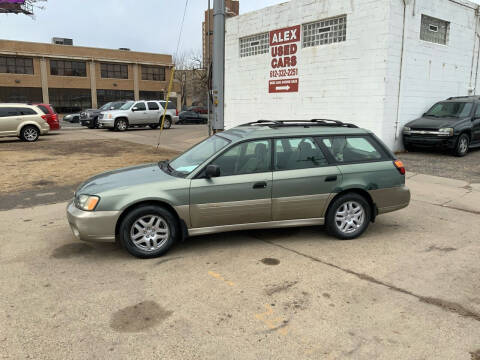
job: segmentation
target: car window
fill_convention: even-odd
[[[41,105],[37,105],[37,107],[41,109],[41,111],[45,114],[49,114],[49,112],[47,108],[45,106]]]
[[[478,105],[477,106],[475,113],[475,117],[480,117],[480,104]]]
[[[154,102],[148,102],[147,105],[148,105],[148,109],[151,110],[159,110],[159,106],[158,103]]]
[[[266,172],[271,171],[271,144],[269,140],[256,140],[242,143],[234,146],[211,163],[220,167],[220,176],[227,176]]]
[[[17,108],[9,107],[0,107],[0,117],[5,117],[16,116],[20,115]]]
[[[51,110],[53,113],[57,113],[54,107],[52,106],[50,106]]]
[[[142,111],[146,110],[146,106],[144,102],[138,102],[140,103],[136,103],[135,106],[136,107],[138,111]]]
[[[275,170],[288,170],[312,168],[328,165],[328,162],[320,148],[313,138],[287,138],[283,139],[275,139]]]
[[[337,162],[344,163],[379,160],[383,157],[381,152],[376,148],[368,138],[364,137],[354,137],[336,136],[322,139],[323,143],[335,159]]]
[[[18,108],[17,110],[20,115],[37,115],[37,114],[33,109],[29,108]]]

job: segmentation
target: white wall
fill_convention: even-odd
[[[403,0],[291,0],[290,2],[270,7],[226,20],[225,127],[229,128],[250,121],[261,119],[296,119],[329,118],[350,122],[373,131],[395,150],[401,148],[401,139],[395,137],[395,128],[399,135],[403,124],[419,116],[434,102],[450,96],[467,94],[469,87],[475,25],[473,10],[446,0],[407,0],[407,36],[405,45],[404,66],[400,104],[399,121],[397,125],[397,108],[399,85],[401,42],[403,23]],[[239,38],[280,28],[302,24],[343,14],[347,14],[347,40],[343,42],[306,48],[299,47],[298,53],[299,93],[269,94],[268,89],[271,55],[267,54],[240,58],[239,51]],[[445,46],[420,41],[420,22],[422,13],[451,22],[449,44]]]

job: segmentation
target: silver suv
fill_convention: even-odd
[[[160,127],[164,110],[159,101],[141,101],[128,101],[117,110],[104,111],[99,115],[98,122],[102,127],[112,129],[119,131],[126,131],[129,127],[142,126],[148,126],[153,129]],[[167,129],[171,127],[172,120],[170,116],[166,116],[165,119],[164,128]]]

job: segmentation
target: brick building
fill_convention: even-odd
[[[435,102],[451,96],[478,94],[479,47],[478,5],[461,0],[292,0],[291,1],[228,19],[226,25],[225,124],[227,128],[255,119],[298,119],[329,118],[352,122],[373,131],[395,150],[402,148],[401,135],[403,125],[410,120],[417,118]]]
[[[122,99],[164,99],[173,64],[171,55],[156,54],[123,50],[115,50],[85,47],[14,41],[0,40],[0,102],[41,102],[54,104],[58,112],[73,112],[81,109],[100,106],[107,102]],[[172,99],[176,101],[175,89],[173,89]]]

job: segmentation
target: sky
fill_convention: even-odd
[[[50,43],[52,37],[72,38],[75,45],[117,49],[121,47],[129,48],[133,51],[141,51],[173,54],[176,48],[181,21],[186,0],[49,0],[40,3],[45,9],[36,9],[34,19],[24,15],[0,14],[0,39],[40,42]],[[208,8],[208,0],[189,0],[179,52],[195,52],[201,55],[203,11]],[[286,0],[240,0],[240,12],[243,13],[260,9],[267,6],[288,1]]]

